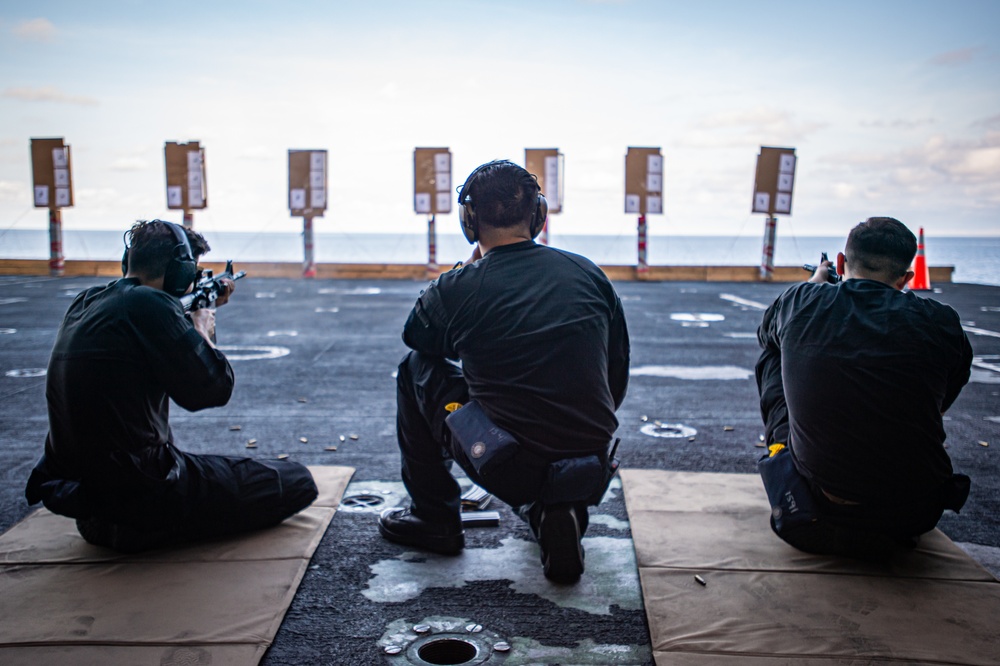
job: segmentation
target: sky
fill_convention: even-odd
[[[427,218],[413,211],[413,149],[418,146],[450,147],[456,184],[482,162],[503,157],[524,164],[524,148],[558,148],[565,156],[564,209],[549,219],[553,234],[634,234],[637,215],[624,213],[624,159],[628,146],[658,146],[663,152],[664,215],[648,216],[652,235],[762,235],[765,216],[750,213],[756,157],[761,146],[794,147],[798,157],[792,214],[779,220],[779,233],[839,237],[868,216],[889,215],[939,236],[999,236],[1000,228],[1000,2],[994,0],[841,0],[830,2],[618,0],[497,0],[214,2],[2,0],[0,4],[0,230],[47,228],[47,210],[33,208],[30,138],[62,136],[71,147],[75,205],[61,213],[65,229],[124,229],[136,219],[181,219],[166,206],[164,142],[199,140],[204,147],[209,208],[195,212],[195,228],[205,231],[298,231],[303,223],[288,212],[288,149],[327,149],[329,208],[315,228],[330,232],[424,233]],[[437,217],[438,232],[458,232],[457,213]]]

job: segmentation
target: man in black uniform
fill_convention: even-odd
[[[837,254],[837,270],[845,279],[838,284],[827,284],[830,261],[819,267],[810,281],[790,288],[767,309],[757,334],[763,351],[756,370],[767,443],[772,446],[772,457],[762,460],[761,469],[768,486],[767,468],[783,462],[787,473],[776,478],[792,487],[798,474],[808,492],[793,507],[771,499],[780,520],[814,502],[811,521],[796,528],[774,528],[781,538],[803,551],[882,560],[935,526],[944,509],[960,510],[968,494],[968,477],[954,474],[944,443],[943,413],[951,406],[970,376],[972,350],[955,310],[939,302],[901,291],[914,274],[908,269],[916,251],[916,238],[905,226],[893,218],[871,218],[851,230],[844,253]]]
[[[289,461],[268,461],[186,453],[176,448],[168,420],[170,399],[189,412],[226,404],[233,390],[234,374],[225,356],[214,344],[215,310],[203,307],[185,316],[179,297],[190,291],[197,273],[196,259],[210,248],[200,235],[174,224],[158,221],[136,223],[129,232],[121,280],[80,293],[70,306],[59,329],[48,367],[46,393],[50,427],[43,455],[30,475],[25,493],[30,505],[42,501],[50,511],[77,519],[78,530],[89,543],[127,552],[236,533],[274,525],[309,505],[318,493],[308,469]],[[229,280],[217,303],[226,303],[235,285]]]
[[[556,582],[575,582],[583,572],[582,536],[588,524],[587,506],[598,503],[613,473],[608,446],[617,426],[615,412],[624,398],[628,381],[629,340],[621,302],[607,277],[589,259],[533,243],[545,222],[547,205],[534,176],[508,160],[483,164],[468,177],[459,194],[459,215],[469,243],[478,243],[469,264],[441,276],[422,293],[404,326],[403,340],[411,350],[399,365],[397,395],[397,434],[402,456],[402,477],[413,502],[409,509],[388,509],[379,519],[380,532],[389,541],[453,555],[465,546],[460,514],[460,488],[449,472],[448,459],[454,459],[473,481],[516,509],[529,523],[541,547],[545,575]]]

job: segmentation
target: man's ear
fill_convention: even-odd
[[[836,269],[838,274],[842,277],[844,276],[844,270],[846,258],[844,252],[839,252],[836,259]]]
[[[915,276],[915,271],[909,270],[893,285],[896,289],[901,291]]]

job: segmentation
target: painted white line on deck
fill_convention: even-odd
[[[630,376],[648,376],[673,378],[685,380],[744,380],[754,376],[754,371],[730,365],[718,366],[682,366],[651,365],[634,367],[630,371]]]
[[[720,294],[719,297],[724,300],[727,300],[735,304],[761,310],[766,310],[769,305],[746,299],[730,294]]]
[[[288,355],[290,352],[289,348],[276,346],[225,346],[221,345],[217,348],[226,353],[226,358],[231,361],[240,360],[261,360],[279,358]]]
[[[982,356],[974,356],[972,365],[983,369],[990,370],[1000,373],[1000,356],[996,355],[986,355]]]
[[[993,331],[969,326],[963,326],[964,330],[975,335],[994,337],[1000,338],[1000,332]]]

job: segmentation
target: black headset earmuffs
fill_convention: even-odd
[[[187,289],[194,281],[197,274],[197,267],[186,232],[179,225],[161,220],[152,220],[150,224],[157,223],[165,225],[171,232],[176,242],[171,252],[171,258],[166,267],[164,275],[164,291],[178,298],[186,293]],[[127,243],[122,258],[122,272],[125,276],[128,271],[128,260],[130,248]]]
[[[471,245],[479,241],[478,223],[471,194],[467,194],[472,184],[481,171],[489,167],[504,165],[508,165],[521,169],[521,167],[507,160],[495,160],[482,165],[477,168],[470,174],[460,190],[458,200],[459,207],[458,212],[462,230],[464,235]],[[539,191],[536,205],[529,226],[529,231],[532,239],[536,238],[544,227],[547,217],[548,206],[544,195]],[[533,179],[537,181],[533,175],[527,174]]]

